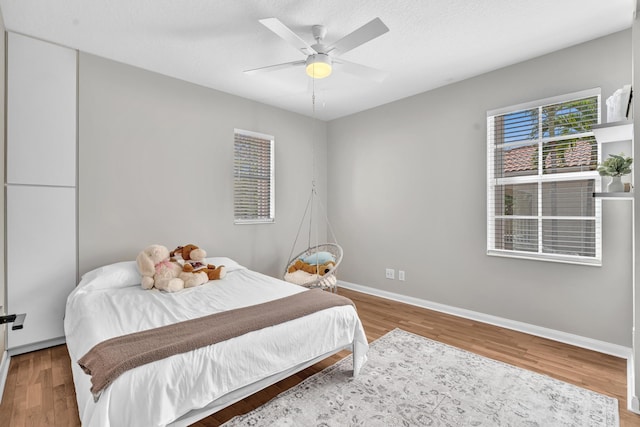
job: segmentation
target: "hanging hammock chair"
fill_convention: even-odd
[[[335,273],[342,259],[342,249],[338,244],[332,243],[327,243],[311,247],[295,256],[290,260],[284,275],[285,280],[310,288],[320,288],[329,290],[336,293],[337,287],[337,279]],[[307,259],[313,259],[320,260],[322,255],[327,253],[331,255],[334,263],[331,267],[319,272],[322,274],[309,274],[308,279],[298,283],[292,273],[287,272],[298,260]],[[320,271],[320,265],[317,260],[316,263],[308,263]]]
[[[336,272],[342,260],[343,254],[342,248],[336,243],[311,244],[311,235],[313,219],[313,203],[317,196],[314,182],[308,202],[293,245],[289,257],[289,261],[284,272],[284,280],[299,285],[309,288],[319,288],[335,292],[337,291],[337,283]],[[292,257],[294,251],[308,212],[309,214],[309,229],[308,248]],[[325,219],[334,242],[336,239],[325,212]],[[304,269],[299,269],[299,260],[306,264]],[[318,204],[322,206],[321,202],[318,199]],[[317,227],[316,229],[316,241],[317,239]]]

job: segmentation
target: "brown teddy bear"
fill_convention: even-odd
[[[215,266],[211,264],[206,264],[203,262],[207,252],[192,243],[184,246],[179,246],[170,253],[171,259],[182,265],[182,272],[179,277],[183,279],[185,283],[185,287],[190,287],[197,286],[211,280],[218,280],[223,278],[226,274],[226,270],[224,266]]]
[[[289,267],[288,273],[292,273],[296,271],[301,270],[306,272],[310,274],[317,274],[322,276],[327,273],[335,266],[334,262],[330,261],[326,263],[318,265],[314,264],[309,264],[299,259],[294,262],[294,264]]]

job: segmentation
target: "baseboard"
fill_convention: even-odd
[[[499,317],[417,298],[352,283],[339,280],[337,286],[364,293],[424,308],[509,329],[548,339],[607,354],[626,359],[630,359],[632,352],[631,348],[547,328]]]
[[[21,346],[9,348],[7,351],[10,356],[15,356],[21,354],[39,350],[46,348],[52,347],[66,343],[65,337],[60,337],[52,339],[38,342]]]
[[[2,398],[5,387],[6,381],[8,374],[9,367],[10,361],[10,357],[7,351],[4,351],[0,360],[0,403],[2,402]]]
[[[628,410],[637,414],[640,414],[640,402],[638,398],[635,394],[635,390],[634,389],[635,385],[634,364],[634,358],[632,353],[627,361],[627,408]]]
[[[637,396],[632,396],[631,399],[627,399],[629,400],[628,410],[637,414],[640,414],[640,402]]]

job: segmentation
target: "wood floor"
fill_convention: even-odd
[[[550,376],[619,399],[621,427],[640,426],[640,416],[626,410],[626,360],[517,332],[347,290],[341,289],[339,293],[350,298],[355,302],[369,340],[374,340],[396,327],[498,360]],[[0,407],[0,427],[45,426],[80,426],[70,366],[70,361],[65,345],[12,357],[4,395]],[[342,352],[272,386],[195,424],[199,427],[218,426],[236,415],[244,413],[261,405],[311,375],[334,363],[349,353]]]

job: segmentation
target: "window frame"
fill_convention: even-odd
[[[589,256],[547,253],[542,251],[543,243],[543,221],[548,220],[543,213],[542,201],[541,197],[544,183],[568,181],[594,180],[594,192],[601,192],[601,180],[596,170],[573,172],[544,173],[544,166],[539,163],[537,174],[496,178],[496,150],[505,146],[495,142],[493,125],[496,117],[503,115],[536,108],[540,109],[555,104],[564,103],[591,97],[597,97],[597,124],[601,123],[601,88],[596,88],[577,92],[556,96],[487,111],[487,157],[486,161],[487,187],[487,255],[494,256],[575,264],[595,266],[602,266],[602,208],[600,198],[594,198],[594,216],[574,217],[582,221],[594,219],[595,247],[594,256]],[[530,184],[538,185],[538,200],[536,205],[537,215],[527,215],[520,219],[535,219],[537,223],[538,241],[537,239],[538,250],[534,252],[520,250],[496,248],[496,219],[519,219],[517,215],[496,215],[496,208],[497,204],[495,197],[497,185]],[[544,149],[544,144],[550,141],[558,141],[564,139],[578,139],[584,137],[594,137],[593,131],[577,134],[572,134],[565,137],[544,137],[543,133],[538,131],[538,137],[529,141],[536,141],[537,150]],[[601,151],[596,140],[597,164],[601,161]],[[568,216],[561,219],[569,220],[574,219]]]
[[[233,181],[234,185],[233,189],[234,223],[239,225],[246,224],[266,224],[275,222],[275,137],[271,135],[234,128],[234,150],[233,173]],[[239,198],[238,195],[238,161],[237,152],[238,136],[242,136],[257,139],[269,144],[269,186],[269,200],[262,199],[263,203],[269,202],[269,216],[267,217],[256,215],[250,218],[239,217],[237,214]]]

